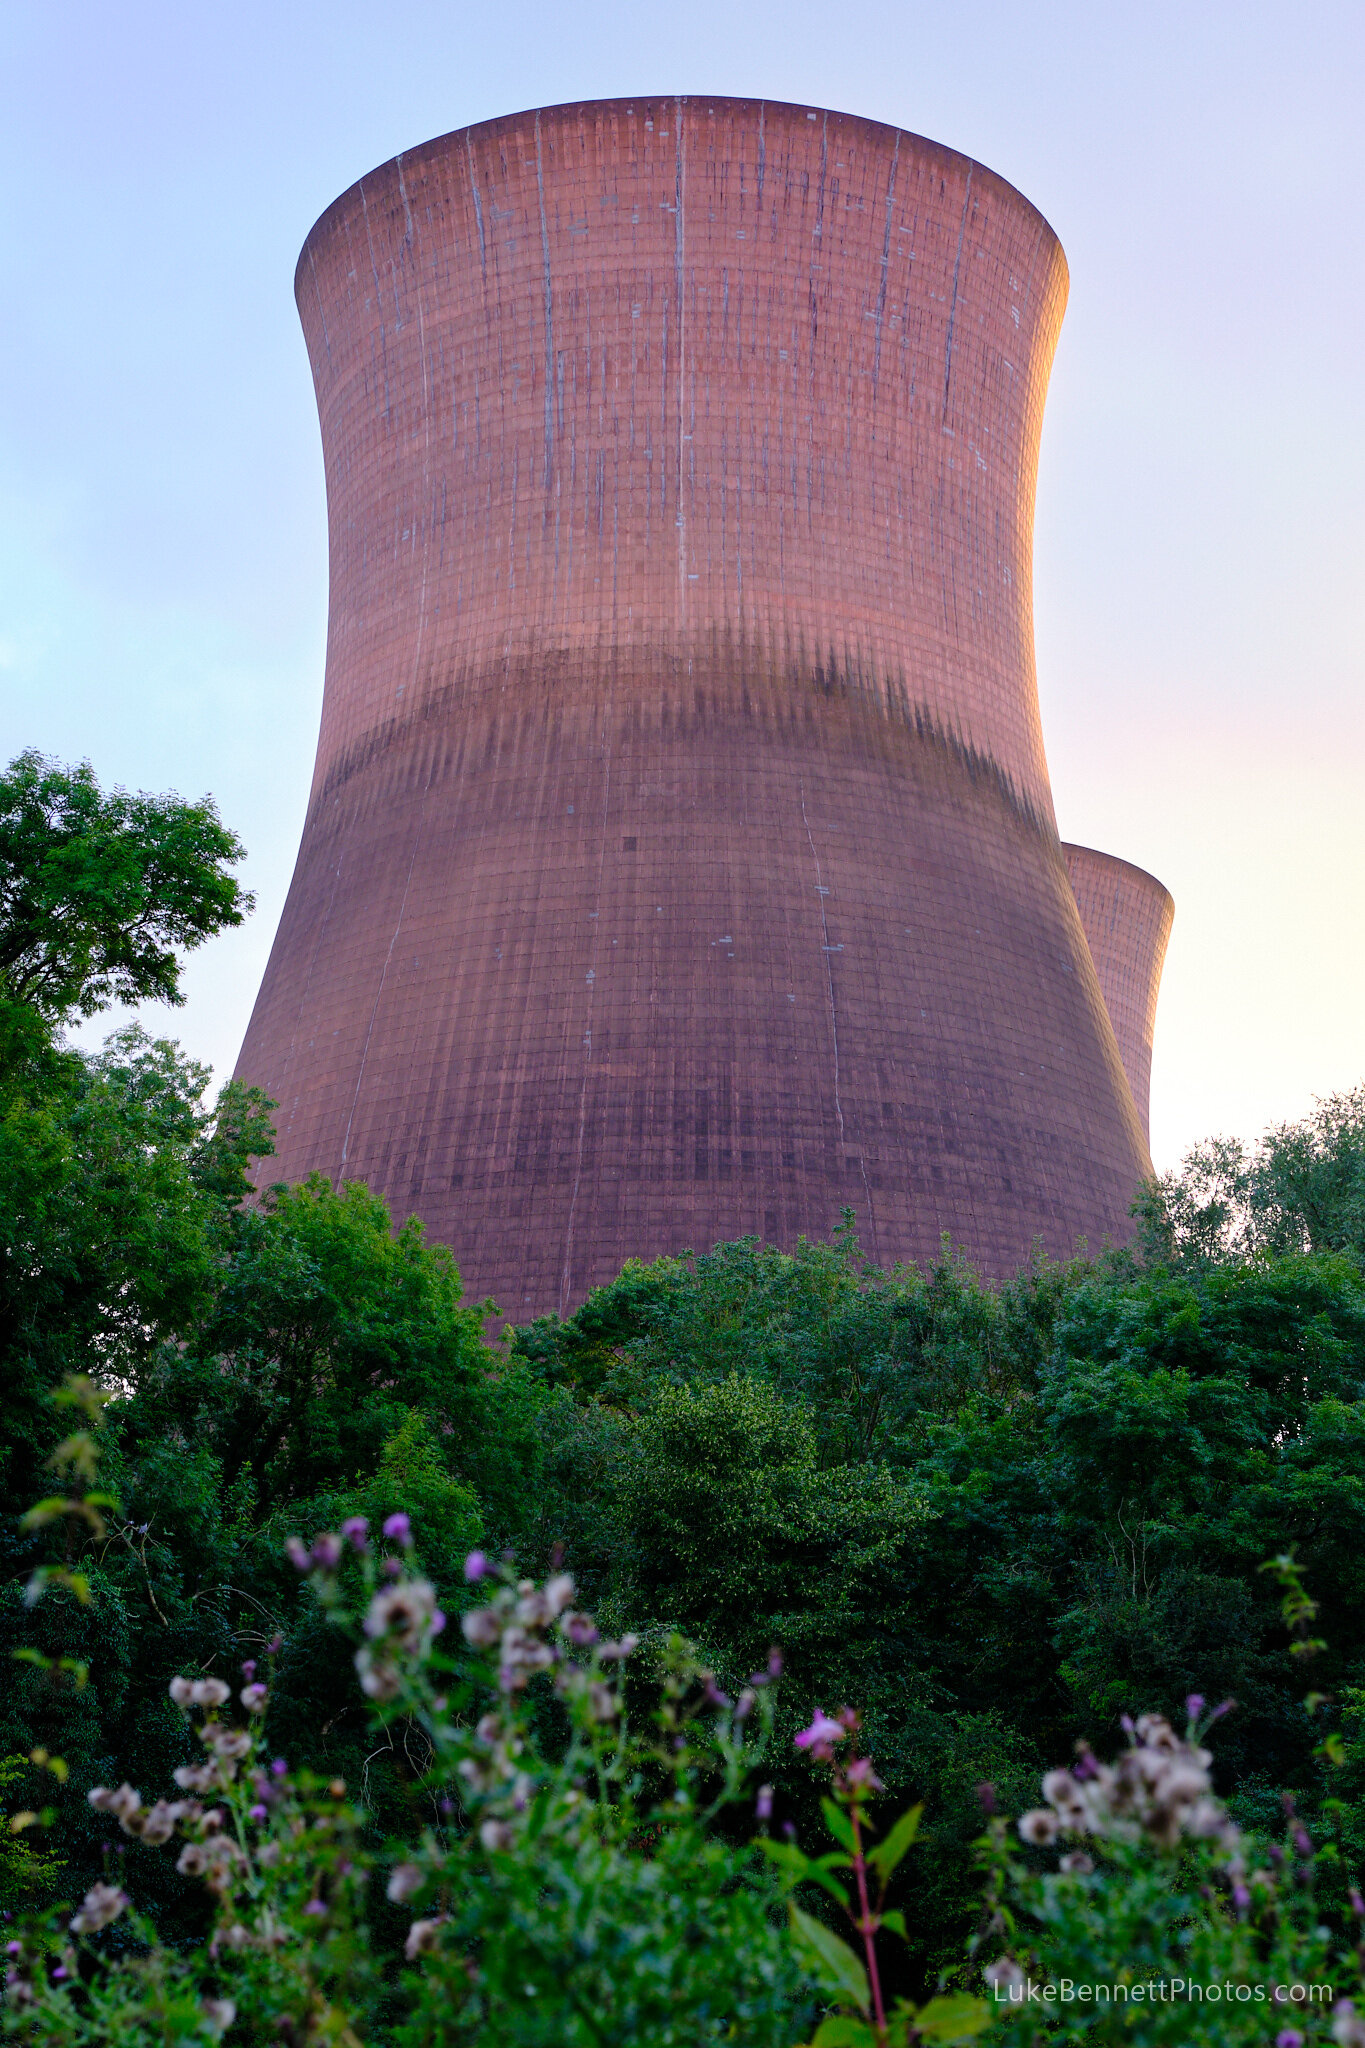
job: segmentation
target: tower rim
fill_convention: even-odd
[[[319,214],[305,236],[295,268],[294,279],[296,300],[300,275],[312,247],[330,221],[358,198],[363,200],[366,186],[388,172],[401,172],[404,160],[464,138],[505,131],[540,118],[587,112],[633,111],[639,106],[670,103],[676,106],[734,110],[770,110],[779,114],[833,120],[933,151],[956,166],[969,167],[974,175],[981,174],[1040,223],[1054,245],[1062,269],[1063,305],[1069,293],[1070,271],[1064,245],[1052,222],[1020,188],[981,160],[910,128],[839,109],[760,96],[657,92],[584,99],[528,107],[445,131],[394,153],[351,182]]]

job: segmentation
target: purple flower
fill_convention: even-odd
[[[1188,1719],[1193,1722],[1197,1722],[1204,1709],[1206,1703],[1204,1696],[1194,1693],[1187,1696],[1186,1709]]]
[[[411,1528],[409,1516],[400,1510],[389,1515],[382,1525],[384,1538],[400,1542],[406,1547],[411,1544]]]
[[[400,1576],[403,1569],[402,1560],[391,1555],[384,1558],[382,1568],[385,1575],[392,1578]]]
[[[1275,2038],[1275,2048],[1304,2048],[1304,2035],[1295,2028],[1289,2027],[1281,2030]]]
[[[322,1900],[314,1898],[305,1905],[304,1911],[307,1916],[322,1917],[327,1914],[327,1906]]]
[[[1251,1893],[1243,1882],[1238,1881],[1233,1884],[1232,1893],[1233,1901],[1239,1911],[1245,1911],[1251,1904]]]
[[[341,1533],[357,1551],[364,1551],[367,1546],[368,1530],[368,1520],[362,1516],[352,1516],[342,1522]]]
[[[60,1981],[65,1980],[70,1973],[64,1965],[59,1965],[52,1971],[52,1977],[53,1981]]]
[[[755,1805],[755,1816],[761,1822],[767,1822],[771,1819],[773,1806],[773,1787],[768,1783],[759,1788]]]
[[[267,1817],[268,1809],[264,1804],[258,1803],[249,1808],[249,1818],[258,1821],[264,1821]]]
[[[430,1632],[433,1636],[442,1632],[447,1624],[447,1617],[443,1611],[437,1608],[433,1612],[430,1624]]]
[[[334,1533],[326,1532],[315,1537],[312,1547],[311,1557],[318,1565],[327,1570],[333,1570],[339,1562],[342,1550],[341,1538]]]
[[[267,1645],[267,1656],[278,1656],[283,1649],[284,1639],[282,1635],[278,1634],[272,1637]]]
[[[1353,1914],[1359,1918],[1365,1918],[1365,1900],[1358,1889],[1352,1885],[1348,1894]]]
[[[817,1706],[811,1725],[796,1734],[793,1741],[798,1748],[828,1755],[831,1745],[843,1740],[846,1732],[839,1722],[825,1715]]]
[[[288,1766],[286,1760],[282,1758],[277,1758],[272,1761],[271,1770],[273,1775],[277,1778],[281,1778],[287,1775]]]
[[[467,1555],[464,1565],[464,1577],[468,1583],[478,1583],[491,1569],[486,1553],[476,1549]]]
[[[715,1684],[713,1676],[708,1675],[705,1686],[704,1697],[706,1704],[722,1709],[730,1707],[733,1703],[729,1696],[719,1689]]]
[[[307,1572],[311,1566],[311,1558],[308,1550],[299,1538],[292,1536],[286,1540],[285,1552],[290,1562],[301,1572]]]
[[[254,1680],[257,1668],[257,1660],[249,1659],[244,1661],[241,1667],[241,1675],[249,1682]]]
[[[1214,1709],[1209,1722],[1209,1726],[1237,1707],[1237,1702],[1232,1697],[1223,1701]]]

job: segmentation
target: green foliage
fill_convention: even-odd
[[[343,1785],[270,1766],[258,1729],[269,1688],[253,1681],[240,1692],[249,1725],[224,1720],[228,1684],[177,1676],[169,1690],[186,1714],[198,1709],[199,1760],[175,1773],[183,1797],[145,1801],[132,1785],[94,1788],[92,1805],[208,1892],[209,1940],[168,1948],[117,1881],[92,1885],[81,1906],[23,1920],[11,1949],[6,2030],[33,2044],[104,2044],[139,2039],[146,2024],[167,2040],[317,2038],[356,2043],[382,2033],[397,2044],[468,2043],[470,2048],[658,2048],[739,2039],[757,2048],[788,2043],[806,2005],[802,1970],[774,1912],[778,1885],[754,1849],[728,1846],[715,1822],[746,1801],[772,1722],[763,1699],[727,1704],[679,1638],[656,1645],[641,1683],[652,1703],[642,1715],[629,1706],[621,1673],[635,1639],[602,1644],[562,1574],[539,1587],[503,1571],[489,1603],[464,1618],[474,1655],[443,1654],[444,1623],[430,1582],[353,1532],[326,1538],[312,1586],[337,1635],[364,1627],[356,1665],[379,1727],[416,1729],[423,1755],[421,1830],[394,1861],[369,1840],[368,1814]],[[403,1953],[386,1955],[368,1939],[367,1911],[397,1923]],[[387,1865],[389,1913],[370,1896]]]
[[[177,798],[102,791],[88,763],[67,769],[31,751],[20,754],[0,777],[0,1002],[29,1011],[53,1026],[119,1002],[181,1001],[178,953],[193,949],[218,930],[240,923],[253,902],[226,870],[244,856],[241,844],[221,823],[211,799],[190,805]]]
[[[1191,1150],[1179,1170],[1160,1176],[1144,1187],[1137,1206],[1141,1242],[1150,1260],[1175,1265],[1203,1265],[1296,1252],[1365,1254],[1365,1089],[1365,1085],[1321,1099],[1310,1117],[1273,1128],[1253,1147],[1228,1139],[1213,1139]]]
[[[1017,1833],[1034,1851],[1021,1857],[1003,1820],[993,1820],[982,1846],[987,1888],[978,1955],[1004,1948],[986,1967],[991,2005],[1010,2042],[1135,2043],[1141,2048],[1228,2048],[1277,2038],[1285,2048],[1303,2048],[1304,2037],[1355,2042],[1358,2028],[1347,1993],[1359,2000],[1363,1952],[1348,1938],[1335,1940],[1323,1919],[1319,1880],[1340,1861],[1336,1842],[1314,1844],[1290,1801],[1281,1841],[1239,1828],[1212,1792],[1210,1752],[1201,1746],[1197,1697],[1183,1741],[1162,1717],[1149,1714],[1130,1726],[1130,1747],[1108,1766],[1083,1748],[1074,1769],[1051,1771],[1042,1780],[1046,1804],[1022,1816]]]

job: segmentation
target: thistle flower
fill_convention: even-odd
[[[1337,2002],[1332,2021],[1332,2037],[1342,2048],[1365,2048],[1365,2023],[1357,2012],[1352,2001],[1343,1999]]]
[[[755,1816],[758,1821],[765,1823],[771,1820],[773,1807],[774,1789],[771,1784],[765,1784],[759,1787],[755,1804]]]
[[[340,1561],[342,1550],[342,1538],[333,1532],[326,1532],[316,1536],[311,1549],[311,1560],[325,1570],[334,1570]]]
[[[464,1614],[461,1619],[462,1632],[471,1646],[478,1648],[489,1648],[500,1639],[504,1620],[495,1608],[487,1607],[472,1610]]]
[[[425,1579],[413,1579],[382,1589],[373,1596],[364,1623],[365,1633],[373,1639],[392,1635],[402,1647],[410,1651],[419,1648],[422,1634],[430,1625],[436,1611],[435,1588]]]
[[[253,1715],[262,1714],[265,1710],[268,1698],[268,1691],[266,1685],[259,1683],[252,1683],[243,1688],[239,1696],[242,1705]]]
[[[551,1617],[558,1617],[572,1602],[575,1591],[574,1581],[568,1573],[559,1573],[549,1579],[544,1588],[544,1600]]]
[[[620,1661],[629,1657],[638,1646],[640,1639],[637,1634],[628,1633],[616,1641],[603,1644],[599,1653],[602,1662]]]
[[[208,1792],[217,1789],[220,1783],[219,1773],[215,1764],[208,1763],[199,1766],[183,1765],[175,1768],[172,1774],[176,1784],[183,1790],[199,1793]]]
[[[98,1882],[87,1892],[81,1907],[69,1923],[70,1931],[77,1934],[97,1932],[121,1915],[130,1903],[128,1896],[118,1887]]]
[[[176,1824],[185,1812],[185,1803],[158,1800],[149,1811],[142,1816],[138,1832],[142,1841],[150,1846],[157,1846],[172,1838]]]
[[[511,1847],[514,1840],[513,1830],[508,1823],[490,1819],[482,1824],[479,1831],[480,1840],[486,1850],[493,1852],[505,1851]]]
[[[115,1790],[99,1786],[92,1787],[87,1795],[89,1803],[95,1810],[114,1814],[122,1823],[129,1817],[138,1813],[141,1807],[140,1795],[126,1781]]]
[[[397,1511],[387,1517],[382,1526],[382,1533],[386,1539],[399,1542],[408,1547],[411,1543],[411,1529],[410,1518],[405,1512]]]
[[[386,1890],[388,1899],[395,1904],[404,1904],[418,1891],[425,1880],[425,1874],[419,1866],[406,1862],[397,1864],[391,1873]]]
[[[489,1560],[483,1551],[475,1549],[467,1555],[464,1565],[464,1577],[468,1583],[478,1583],[491,1568]]]
[[[1060,1829],[1057,1813],[1049,1807],[1034,1809],[1022,1815],[1017,1824],[1018,1832],[1022,1840],[1037,1846],[1046,1846],[1055,1841]]]
[[[364,1646],[355,1653],[354,1661],[362,1689],[368,1697],[381,1702],[386,1702],[396,1698],[401,1690],[401,1674],[396,1666],[381,1656],[376,1656],[368,1646]]]
[[[809,1751],[817,1760],[828,1761],[833,1752],[833,1746],[845,1740],[846,1732],[840,1722],[826,1715],[817,1706],[811,1724],[795,1735],[793,1744],[800,1749]]]
[[[433,1951],[437,1946],[439,1930],[444,1923],[444,1916],[413,1921],[405,1942],[404,1951],[407,1961],[415,1961],[418,1956]]]
[[[363,1552],[368,1546],[368,1520],[363,1516],[351,1516],[341,1523],[341,1534],[357,1552]]]
[[[987,1966],[983,1974],[987,1984],[994,1992],[997,1998],[1014,1998],[1023,1994],[1027,1981],[1024,1972],[1014,1960],[1003,1956]]]

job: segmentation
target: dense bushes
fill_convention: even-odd
[[[1250,1150],[1214,1145],[1142,1193],[1135,1246],[1093,1261],[1036,1262],[1004,1287],[985,1286],[949,1249],[931,1271],[871,1269],[848,1217],[830,1242],[779,1252],[750,1240],[627,1269],[566,1320],[547,1318],[490,1345],[451,1256],[359,1185],[250,1189],[251,1161],[269,1161],[269,1104],[235,1087],[207,1107],[203,1070],[135,1030],[88,1058],[62,1045],[61,1023],[123,991],[176,995],[175,951],[240,914],[231,841],[205,806],[102,797],[94,783],[28,760],[0,784],[0,1251],[1,1648],[35,1650],[0,1691],[0,1763],[9,1802],[49,1818],[11,1837],[0,1860],[6,1902],[80,1894],[101,1877],[107,1828],[85,1798],[93,1782],[163,1785],[196,1754],[168,1682],[273,1659],[265,1742],[292,1766],[353,1787],[357,1855],[419,1835],[431,1802],[423,1742],[375,1728],[308,1558],[290,1563],[285,1539],[404,1514],[445,1611],[463,1604],[465,1555],[511,1551],[533,1573],[562,1561],[607,1627],[660,1644],[679,1631],[732,1698],[780,1643],[787,1667],[775,1708],[771,1811],[805,1842],[820,1828],[820,1783],[791,1737],[818,1712],[855,1702],[890,1805],[923,1801],[922,1850],[895,1873],[890,1902],[908,1933],[887,1963],[889,1996],[921,1997],[961,1962],[979,1911],[980,1785],[1017,1812],[1043,1769],[1082,1741],[1103,1752],[1123,1715],[1181,1716],[1187,1694],[1236,1698],[1220,1730],[1214,1787],[1240,1826],[1268,1828],[1287,1794],[1310,1830],[1334,1829],[1347,1862],[1321,1870],[1319,1897],[1333,1927],[1349,1919],[1349,1860],[1365,1851],[1365,1404],[1365,1094],[1341,1096]],[[69,1425],[54,1397],[75,1372],[104,1390],[103,1506],[20,1528],[18,1513],[53,1487],[46,1462]],[[1292,1546],[1323,1609],[1311,1715],[1262,1562]],[[205,1902],[181,1873],[138,1850],[120,1881],[170,1939],[202,1933]],[[139,951],[118,922],[163,887],[170,862],[175,901]],[[394,1916],[362,1909],[383,1985],[398,1967]],[[40,1604],[26,1607],[24,1585],[43,1564],[59,1568]],[[734,1813],[715,1817],[715,1840],[738,1854],[744,1831]],[[551,1758],[564,1732],[543,1702],[536,1737]],[[100,846],[119,886],[99,893]]]

